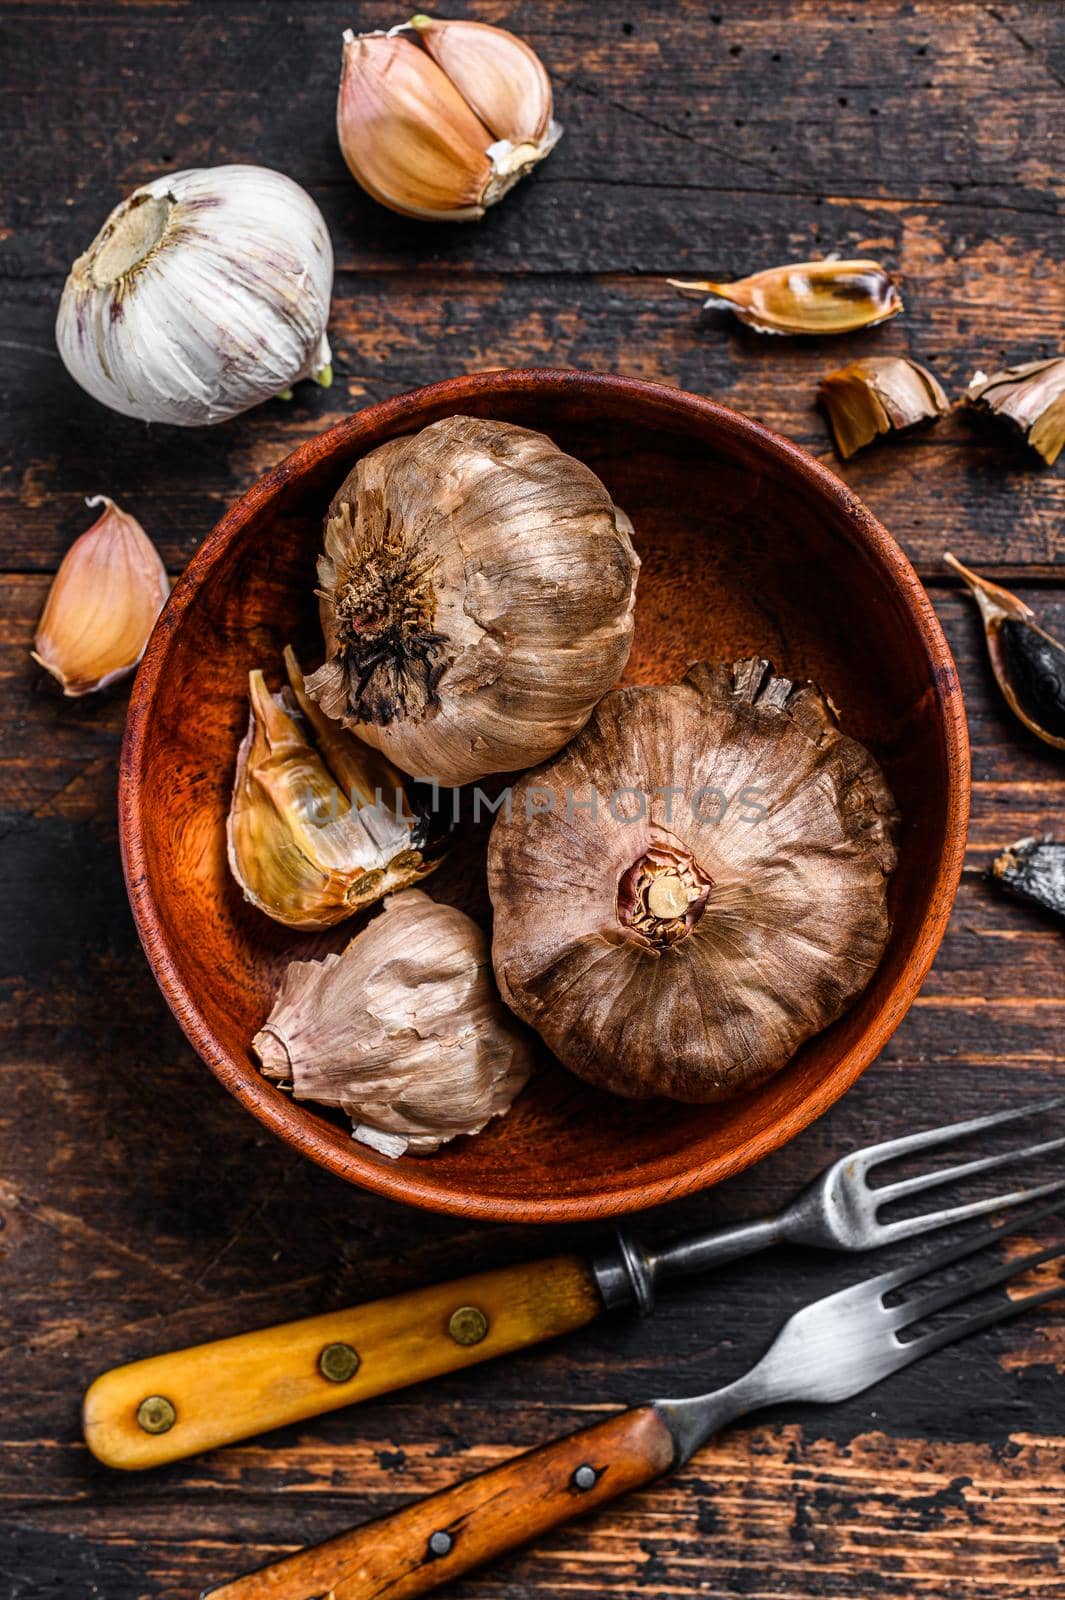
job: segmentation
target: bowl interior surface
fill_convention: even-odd
[[[720,1180],[789,1139],[828,1107],[873,1059],[904,1015],[939,944],[960,871],[967,809],[967,748],[954,666],[924,592],[897,547],[838,480],[787,443],[713,403],[640,382],[567,373],[512,373],[460,379],[364,411],[296,452],[234,507],[193,559],[153,637],[135,687],[123,761],[121,816],[128,884],[146,953],[179,1020],[212,1070],[264,1123],[354,1183],[436,1209],[511,1220],[559,1220],[620,1213]],[[457,411],[538,427],[594,469],[633,521],[641,560],[635,641],[624,682],[671,682],[697,659],[765,655],[787,676],[814,678],[830,695],[845,729],[868,745],[883,766],[903,814],[900,862],[890,888],[893,935],[870,987],[838,1023],[809,1042],[784,1071],[751,1094],[710,1108],[627,1102],[585,1087],[542,1052],[543,1067],[507,1117],[427,1158],[387,1159],[352,1141],[345,1119],[299,1104],[261,1078],[249,1049],[287,962],[340,948],[365,923],[362,917],[320,936],[287,931],[246,904],[225,863],[225,826],[237,749],[247,724],[247,672],[258,665],[279,685],[282,647],[291,640],[308,668],[322,658],[313,592],[323,513],[333,491],[360,455],[375,445]],[[484,857],[490,816],[472,826],[472,796],[465,792],[461,834],[426,890],[490,924]]]

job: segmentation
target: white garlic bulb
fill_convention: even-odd
[[[493,983],[487,935],[467,915],[412,888],[385,900],[383,912],[343,949],[319,961],[293,962],[287,968],[270,1016],[252,1043],[267,1076],[291,1086],[295,1098],[338,1107],[352,1118],[356,1139],[393,1158],[407,1152],[426,1155],[457,1135],[477,1133],[493,1118],[505,1113],[528,1079],[532,1066],[531,1039],[503,1006]]]
[[[332,379],[330,348],[326,336],[333,272],[333,250],[323,216],[305,191],[281,173],[250,164],[179,171],[150,181],[116,207],[87,251],[75,261],[63,292],[56,325],[57,346],[68,371],[87,392],[119,413],[149,421],[194,426],[222,421],[283,392],[295,381],[312,376],[325,387]]]

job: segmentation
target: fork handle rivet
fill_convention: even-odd
[[[582,1464],[573,1472],[572,1480],[574,1487],[578,1490],[584,1492],[589,1490],[595,1485],[598,1475],[595,1468],[588,1464]]]
[[[449,1554],[452,1550],[454,1541],[451,1535],[446,1530],[437,1530],[432,1533],[428,1542],[428,1549],[431,1557],[440,1558]]]

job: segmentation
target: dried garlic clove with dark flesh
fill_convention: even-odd
[[[860,259],[801,262],[768,269],[734,282],[668,280],[684,297],[702,300],[706,308],[728,308],[745,324],[762,333],[794,335],[829,335],[851,332],[886,321],[903,311],[902,297],[888,272],[876,261]]]
[[[947,565],[962,577],[976,600],[981,615],[991,664],[1000,688],[1012,711],[1031,732],[1054,748],[1065,749],[1065,646],[1039,626],[1032,609],[1009,591],[976,574],[947,552],[943,557]]]
[[[387,899],[383,911],[338,954],[288,966],[269,1018],[252,1043],[267,1076],[291,1087],[295,1098],[340,1108],[353,1119],[355,1137],[388,1156],[430,1153],[455,1136],[478,1133],[490,1120],[505,1113],[527,1081],[532,1067],[532,1041],[502,1006],[493,981],[487,936],[467,915],[414,889]]]
[[[889,356],[860,359],[823,378],[818,395],[829,417],[839,454],[846,460],[880,435],[907,430],[923,423],[933,423],[950,409],[948,399],[932,372],[907,358]]]
[[[1008,424],[1047,465],[1053,465],[1065,444],[1065,356],[1057,357],[1005,369],[988,376],[980,371],[975,374],[967,390],[966,401],[976,410]]]
[[[731,667],[698,665],[674,687],[622,688],[605,696],[584,731],[554,760],[524,777],[494,824],[489,847],[489,884],[494,910],[493,962],[503,998],[577,1075],[618,1094],[636,1098],[663,1094],[687,1102],[717,1101],[757,1084],[784,1066],[804,1041],[834,1021],[869,983],[888,940],[887,882],[896,862],[897,811],[883,775],[870,752],[840,731],[826,699],[812,684],[798,687],[756,658]]]
[[[328,929],[384,896],[424,877],[439,864],[428,852],[426,822],[412,811],[400,773],[382,756],[326,717],[306,694],[301,670],[292,651],[284,654],[291,687],[274,696],[258,670],[249,676],[250,717],[248,731],[240,747],[227,829],[228,863],[247,900],[273,919],[295,929]]]
[[[1019,841],[1002,852],[996,857],[987,875],[988,879],[1014,897],[1039,906],[1065,922],[1065,844],[1047,838],[1041,839],[1030,837]]]

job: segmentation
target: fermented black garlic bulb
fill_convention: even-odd
[[[266,1076],[291,1087],[294,1097],[340,1108],[352,1118],[354,1138],[388,1156],[430,1153],[458,1135],[478,1133],[491,1119],[504,1114],[527,1081],[532,1067],[532,1041],[502,1006],[492,980],[487,936],[466,914],[410,888],[386,900],[383,911],[338,954],[288,966],[269,1017],[252,1043]]]
[[[554,761],[527,775],[494,825],[489,848],[489,884],[494,910],[493,962],[503,998],[575,1073],[600,1086],[635,1099],[662,1094],[687,1102],[714,1102],[754,1085],[781,1069],[805,1040],[835,1020],[870,981],[888,940],[887,882],[896,862],[897,811],[883,775],[869,751],[841,732],[821,691],[772,675],[768,663],[755,658],[730,667],[695,666],[678,686],[618,689],[603,698],[585,729]]]
[[[629,521],[593,472],[541,434],[503,422],[455,416],[383,445],[363,458],[341,486],[328,510],[319,576],[327,661],[306,683],[319,705],[414,777],[456,786],[496,773],[523,769],[554,754],[582,727],[600,696],[618,680],[631,648],[637,561]]]

